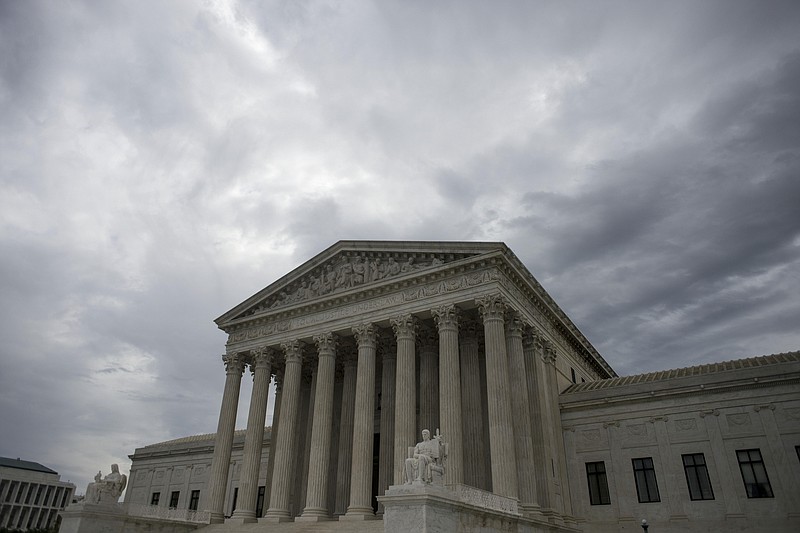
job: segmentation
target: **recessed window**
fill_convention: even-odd
[[[170,500],[169,507],[174,509],[177,508],[179,500],[180,495],[180,491],[172,491],[170,496]]]
[[[591,505],[610,505],[610,499],[604,462],[601,461],[597,462],[590,462],[586,463],[587,478]]]
[[[200,493],[200,490],[192,490],[190,496],[189,506],[189,510],[195,511],[198,509]]]
[[[258,489],[256,507],[256,516],[259,517],[263,516],[263,508],[265,496],[265,486],[259,486]]]
[[[639,503],[646,503],[659,502],[660,500],[652,458],[638,458],[632,460],[638,499]]]
[[[571,372],[571,379],[573,383],[577,383],[575,368],[570,368]]]
[[[714,496],[706,464],[703,453],[697,453],[695,454],[684,454],[682,457],[690,498],[692,500],[714,500]]]
[[[238,487],[237,487],[235,488],[234,489],[233,496],[231,510],[231,515],[235,511],[237,507],[238,493]]]
[[[752,449],[748,450],[737,450],[737,457],[748,498],[770,498],[774,497],[762,457],[759,449]]]
[[[160,492],[153,492],[151,497],[151,501],[150,504],[153,505],[157,505],[159,504],[160,496]]]

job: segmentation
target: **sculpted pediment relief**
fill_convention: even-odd
[[[310,270],[286,282],[234,317],[236,319],[253,315],[266,311],[275,310],[357,288],[380,283],[390,279],[425,270],[433,269],[448,263],[480,254],[436,252],[404,252],[348,251],[339,253]]]

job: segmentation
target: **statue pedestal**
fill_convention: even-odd
[[[575,532],[579,530],[569,527],[555,527],[545,520],[525,517],[520,513],[517,500],[501,496],[475,488],[463,485],[446,486],[416,483],[409,485],[399,485],[391,486],[386,493],[377,499],[384,505],[384,533],[405,533],[412,531],[420,533],[446,532],[471,533],[511,532],[524,533],[549,533],[553,531]]]

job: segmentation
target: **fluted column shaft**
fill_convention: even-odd
[[[382,363],[381,382],[380,431],[379,474],[379,481],[378,494],[382,496],[393,482],[394,472],[394,441],[395,419],[394,413],[395,407],[396,359],[396,354],[390,338],[382,337],[380,346]],[[378,512],[383,514],[383,506],[379,503]]]
[[[419,333],[420,345],[420,408],[418,436],[423,429],[429,429],[433,436],[439,424],[438,414],[439,410],[438,353],[436,343],[436,332],[429,327],[421,327]],[[413,444],[420,439],[415,438]]]
[[[266,507],[269,505],[274,468],[275,468],[275,448],[280,420],[280,406],[282,402],[282,395],[284,368],[276,369],[275,376],[275,399],[273,409],[273,415],[271,427],[269,455],[267,466],[266,480],[264,502]]]
[[[505,304],[499,295],[490,295],[477,301],[484,323],[486,353],[487,394],[491,456],[492,486],[494,493],[513,498],[518,498],[517,468],[514,442],[512,438],[513,432],[508,364],[504,331],[504,320]]]
[[[401,484],[404,480],[402,466],[407,455],[407,448],[414,445],[416,441],[416,398],[415,357],[415,343],[416,325],[415,320],[410,314],[397,317],[391,321],[396,337],[397,347],[395,398],[394,473],[394,484]]]
[[[207,503],[207,508],[211,515],[212,522],[220,522],[224,520],[224,503],[236,418],[241,381],[244,365],[243,359],[236,352],[222,356],[226,367],[226,377],[216,437],[209,483],[209,491]]]
[[[528,329],[523,336],[523,346],[526,368],[527,387],[530,404],[532,447],[532,456],[533,474],[536,486],[536,493],[537,503],[542,510],[551,508],[548,487],[548,455],[549,451],[545,439],[545,428],[549,427],[545,422],[544,412],[546,404],[543,399],[542,394],[546,388],[542,365],[541,353],[542,349],[541,338],[533,329]]]
[[[519,499],[524,512],[528,514],[538,514],[538,506],[536,502],[536,488],[533,473],[533,457],[531,443],[530,407],[528,393],[522,336],[522,329],[523,325],[517,313],[510,313],[506,321],[506,339],[509,362],[509,378],[511,390],[515,391],[511,396],[515,448],[518,468],[518,483]]]
[[[340,433],[335,514],[344,515],[349,504],[353,439],[353,423],[357,375],[356,360],[351,356],[344,361],[344,369],[340,424]]]
[[[319,358],[316,379],[316,391],[314,399],[312,434],[310,455],[306,504],[302,518],[320,519],[328,517],[327,505],[326,501],[333,413],[333,401],[335,370],[335,358],[336,338],[331,332],[313,338],[317,345]]]
[[[483,482],[482,469],[476,465],[482,465],[486,461],[485,444],[482,435],[482,409],[479,352],[479,341],[476,330],[478,324],[473,320],[466,322],[460,321],[461,330],[459,351],[462,365],[461,382],[461,391],[463,414],[463,463],[469,466],[464,469],[464,484],[484,489],[489,486]]]
[[[460,362],[458,339],[458,309],[453,305],[444,305],[432,311],[439,333],[439,420],[445,441],[449,443],[448,448],[447,468],[445,470],[445,484],[463,484],[463,451]]]
[[[298,414],[300,399],[302,360],[302,343],[297,341],[281,344],[285,354],[285,366],[281,405],[280,421],[277,438],[274,448],[275,458],[275,464],[272,479],[269,508],[265,516],[275,521],[284,521],[290,519],[289,505],[292,455],[292,446],[298,421]]]
[[[350,502],[345,518],[362,519],[374,516],[371,501],[372,472],[373,468],[373,439],[374,429],[373,425],[375,390],[376,335],[373,324],[365,324],[352,329],[358,345],[358,356],[353,436]]]
[[[258,488],[259,469],[261,460],[268,393],[271,374],[272,356],[272,351],[264,348],[251,352],[251,361],[250,365],[254,378],[243,453],[243,460],[237,502],[237,508],[232,515],[232,519],[240,519],[245,522],[256,522],[256,504]]]

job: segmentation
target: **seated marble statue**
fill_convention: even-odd
[[[94,504],[109,503],[116,503],[126,486],[127,481],[127,477],[119,472],[119,468],[117,464],[112,464],[110,473],[103,478],[100,471],[96,474],[94,482],[90,483],[87,487],[85,498],[85,502]]]
[[[432,441],[429,429],[423,429],[422,434],[423,440],[414,447],[412,452],[409,453],[410,457],[405,460],[405,468],[406,484],[412,484],[413,482],[428,483],[433,482],[435,477],[440,480],[444,472],[444,466],[443,461],[446,455],[446,449],[444,444],[438,431]]]

